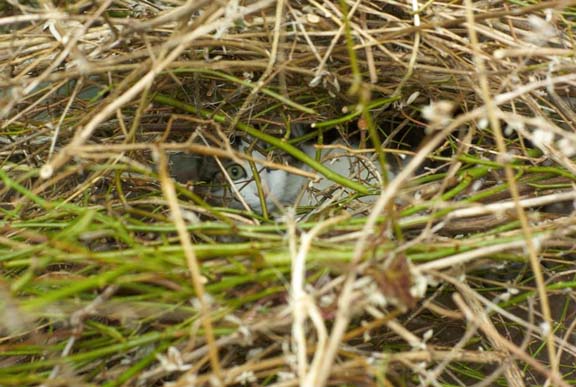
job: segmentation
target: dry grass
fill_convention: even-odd
[[[523,2],[517,1],[339,2],[134,0],[10,1],[0,3],[1,232],[0,237],[0,386],[144,386],[243,385],[306,386],[575,385],[576,348],[575,247],[576,116],[575,27],[576,1]],[[299,152],[284,130],[295,123],[314,123],[310,136],[347,136],[354,131],[378,145],[377,152],[412,155],[397,176],[384,184],[374,204],[352,216],[347,203],[334,203],[314,212],[287,210],[280,216],[211,207],[190,188],[171,180],[166,156],[175,150],[237,158],[226,141],[232,133],[247,134],[270,144],[275,154],[289,154],[353,191],[370,192],[363,184],[333,174]],[[282,166],[272,157],[268,165]],[[198,139],[211,138],[209,147]]]

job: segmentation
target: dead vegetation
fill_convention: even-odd
[[[0,4],[1,231],[0,236],[0,386],[165,386],[238,385],[311,386],[574,385],[576,349],[574,180],[576,146],[574,17],[576,1],[520,2],[491,1],[459,2],[282,1],[87,0],[9,0]],[[398,174],[383,185],[376,202],[352,216],[345,203],[334,203],[306,218],[307,209],[260,216],[248,212],[211,207],[189,187],[169,178],[168,153],[176,151],[236,158],[227,139],[247,135],[270,145],[270,164],[282,167],[277,154],[301,158],[285,129],[297,123],[310,123],[309,140],[357,135],[383,153],[411,156]],[[332,175],[334,181],[361,193],[367,187]],[[306,160],[320,174],[321,164]]]

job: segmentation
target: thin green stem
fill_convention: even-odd
[[[287,142],[275,137],[262,132],[251,126],[243,123],[238,123],[237,128],[257,139],[261,140],[283,151],[301,161],[330,180],[343,186],[362,194],[370,194],[371,190],[365,186],[355,181],[349,179],[337,173],[310,157],[304,152],[292,146]],[[157,94],[154,98],[155,102],[175,107],[182,110],[202,116],[203,118],[212,119],[220,123],[225,123],[229,120],[223,115],[218,115],[206,110],[197,108],[193,106],[179,101],[165,95]]]

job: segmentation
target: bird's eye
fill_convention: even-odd
[[[241,179],[246,178],[247,175],[245,170],[241,165],[237,164],[234,164],[227,167],[226,170],[231,179],[234,181]]]

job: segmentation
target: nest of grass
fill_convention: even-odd
[[[164,386],[240,385],[309,386],[338,385],[572,385],[576,353],[574,253],[576,226],[573,214],[576,142],[574,28],[575,1],[524,2],[474,1],[355,2],[114,0],[65,2],[8,0],[0,5],[1,230],[0,241],[0,386]],[[210,157],[235,157],[227,139],[234,135],[248,135],[269,145],[274,154],[288,154],[312,166],[310,174],[326,174],[336,183],[362,191],[354,181],[322,171],[322,165],[301,156],[285,129],[296,123],[309,123],[308,140],[354,136],[371,140],[377,154],[409,154],[395,178],[383,184],[373,205],[352,217],[346,203],[333,203],[307,218],[290,210],[274,215],[211,207],[188,186],[170,179],[168,154],[185,151]],[[198,142],[200,133],[220,140],[219,145]]]

